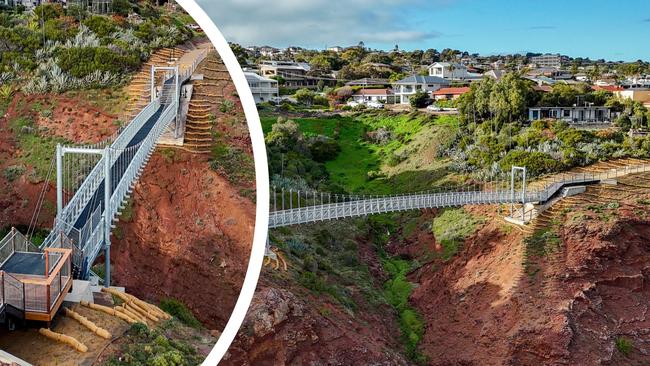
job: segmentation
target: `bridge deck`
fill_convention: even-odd
[[[102,181],[93,195],[91,199],[84,209],[73,226],[77,229],[82,229],[96,208],[102,206],[104,201],[104,179]],[[143,141],[149,134],[167,106],[167,104],[161,104],[157,111],[146,121],[140,129],[128,143],[126,147],[132,147]],[[111,170],[111,190],[113,191],[120,182],[126,168],[126,165],[119,166],[114,164]],[[127,157],[128,162],[130,162],[130,157],[123,152],[118,159],[123,155]],[[168,86],[174,80],[171,80],[167,82]]]

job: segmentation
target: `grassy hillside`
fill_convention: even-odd
[[[341,151],[332,158],[322,163],[327,176],[322,178],[328,187],[338,187],[341,191],[374,194],[384,194],[429,189],[448,182],[453,178],[448,176],[447,161],[438,159],[434,156],[429,156],[424,164],[418,160],[418,150],[427,149],[436,152],[438,146],[454,138],[458,120],[454,116],[433,117],[422,114],[395,114],[383,112],[368,112],[352,116],[297,118],[293,119],[306,140],[320,134],[336,142]],[[277,120],[276,116],[262,116],[262,122],[265,133],[270,133]]]

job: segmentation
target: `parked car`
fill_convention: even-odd
[[[444,111],[444,108],[442,108],[434,104],[432,104],[425,108],[428,110],[431,111]]]
[[[366,106],[369,108],[378,109],[382,109],[384,108],[384,104],[381,103],[376,101],[370,101],[366,103]]]
[[[354,101],[348,101],[346,106],[355,107],[361,104],[361,103]]]

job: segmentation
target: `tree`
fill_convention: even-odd
[[[132,11],[133,7],[133,6],[129,0],[113,0],[112,5],[113,12],[118,15],[124,16],[128,16],[131,11]]]
[[[330,73],[332,69],[332,65],[330,61],[326,55],[321,54],[314,57],[310,59],[309,63],[311,68],[310,73],[317,75],[321,75]]]
[[[248,54],[246,50],[240,45],[236,43],[230,43],[230,47],[237,59],[239,64],[242,66],[246,66],[248,63],[247,58],[248,60]]]
[[[297,90],[294,96],[298,102],[306,105],[307,106],[311,106],[313,102],[316,95],[316,93],[308,89],[304,88]]]
[[[58,18],[64,15],[64,11],[62,5],[57,3],[58,4],[42,4],[34,8],[33,12],[36,18],[39,23],[49,20]]]
[[[420,90],[419,90],[414,94],[409,97],[409,102],[412,108],[416,109],[425,107],[430,98],[428,93],[424,91]]]

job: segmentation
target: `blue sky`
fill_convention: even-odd
[[[228,40],[245,45],[268,45],[279,47],[294,45],[312,48],[322,48],[333,45],[349,46],[363,40],[368,47],[390,50],[397,43],[402,49],[453,48],[485,55],[507,53],[546,52],[566,54],[573,57],[587,57],[598,59],[633,61],[639,59],[650,60],[650,0],[591,1],[551,0],[297,0],[198,0]]]

